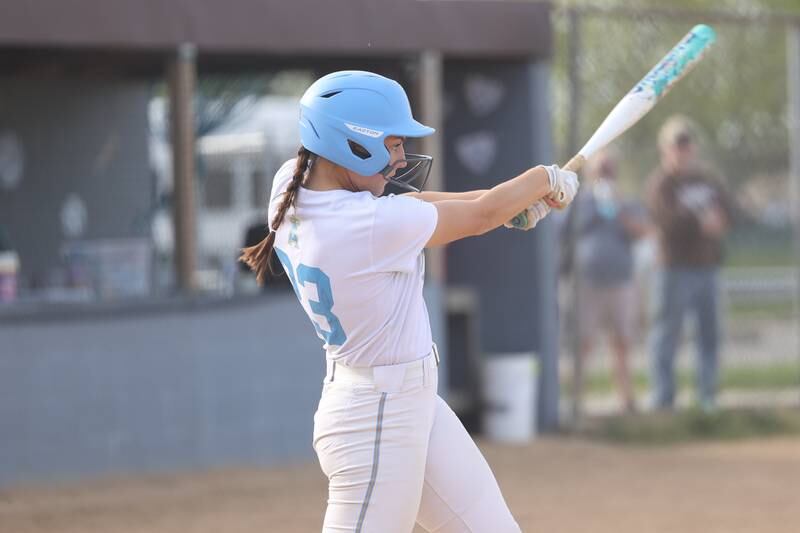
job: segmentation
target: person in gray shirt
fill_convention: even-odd
[[[580,342],[580,356],[585,361],[593,350],[599,333],[605,331],[609,332],[614,361],[614,375],[622,405],[628,413],[636,410],[635,396],[631,380],[628,360],[636,326],[638,300],[634,280],[634,267],[633,248],[635,241],[647,232],[648,226],[644,208],[637,202],[624,196],[617,185],[618,157],[610,148],[599,153],[588,162],[585,173],[587,186],[578,195],[575,201],[573,217],[575,245],[572,265],[575,269],[575,289],[577,293],[577,308],[575,312]]]

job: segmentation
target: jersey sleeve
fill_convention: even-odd
[[[271,224],[279,205],[282,197],[282,193],[286,190],[289,182],[292,178],[295,166],[296,159],[291,159],[283,163],[273,178],[268,207],[268,223]]]
[[[392,196],[377,198],[371,243],[372,261],[374,270],[380,272],[389,272],[393,271],[410,272],[416,268],[417,259],[435,230],[438,218],[438,212],[433,204],[410,197]]]

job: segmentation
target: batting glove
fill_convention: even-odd
[[[577,193],[579,185],[577,174],[574,172],[562,169],[555,165],[546,166],[542,167],[547,171],[552,192],[548,196],[548,205],[557,209],[563,209],[572,201]]]
[[[532,229],[536,226],[538,222],[546,216],[550,212],[551,208],[542,200],[540,200],[531,205],[525,210],[521,212],[512,219],[504,224],[505,227],[517,229],[525,231]]]

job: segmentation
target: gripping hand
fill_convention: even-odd
[[[539,200],[517,215],[512,219],[504,224],[504,227],[518,229],[526,231],[534,228],[540,220],[544,218],[550,211],[550,207],[546,204],[544,200]]]
[[[578,177],[576,173],[568,170],[561,169],[556,165],[552,165],[542,167],[547,171],[552,192],[547,196],[545,201],[550,207],[558,209],[564,209],[574,198],[577,193],[579,185]]]

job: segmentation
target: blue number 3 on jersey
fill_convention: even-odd
[[[280,248],[273,248],[288,276],[298,298],[302,303],[304,296],[308,301],[311,309],[315,314],[325,317],[331,330],[326,332],[317,321],[312,318],[312,322],[319,337],[329,345],[341,346],[347,337],[341,326],[340,321],[332,311],[334,303],[329,276],[317,267],[310,267],[302,263],[298,265],[295,277],[295,270],[288,257]],[[317,289],[317,300],[312,300],[303,291],[302,295],[300,290],[304,288],[307,282],[313,283]]]

